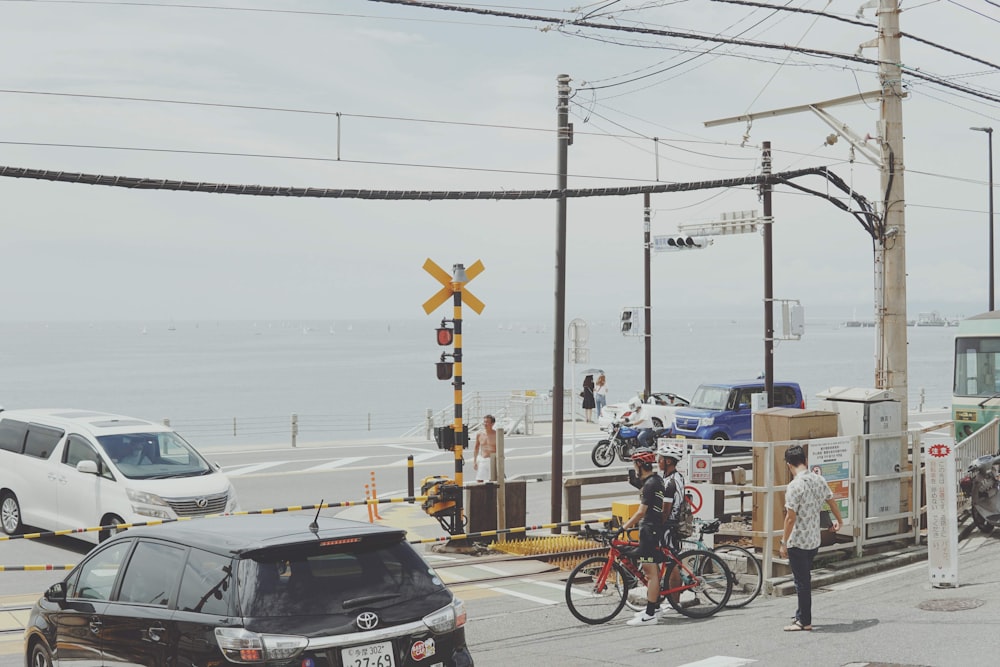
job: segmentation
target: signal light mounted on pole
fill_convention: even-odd
[[[677,236],[667,238],[667,248],[664,250],[671,250],[676,251],[694,249],[701,249],[713,243],[711,238],[700,236]]]

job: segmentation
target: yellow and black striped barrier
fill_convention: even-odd
[[[175,522],[232,516],[266,514],[336,508],[342,508],[393,503],[415,503],[438,498],[434,496],[407,496],[398,498],[369,499],[358,501],[347,501],[283,507],[210,514],[194,517],[179,517],[175,519],[156,519],[143,522],[125,523],[111,525],[20,534],[0,536],[0,542],[21,539],[36,539],[44,537],[63,536],[70,536],[83,533],[105,530],[123,530],[135,527],[162,525]]]
[[[50,564],[45,564],[41,565],[0,565],[0,572],[33,571],[51,571],[70,570],[76,566],[75,564],[56,565]]]
[[[565,522],[535,525],[505,529],[502,529],[463,534],[452,535],[436,538],[429,538],[410,541],[410,544],[418,544],[444,542],[454,540],[472,539],[482,537],[492,537],[502,535],[507,535],[525,533],[532,530],[550,529],[558,527],[565,527],[582,526],[591,523],[605,523],[611,520],[611,517],[592,520],[580,520]]]

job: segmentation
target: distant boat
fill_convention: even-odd
[[[921,312],[918,315],[916,326],[921,327],[926,327],[930,326],[937,327],[942,327],[947,325],[947,321],[940,315],[938,311]]]
[[[147,328],[144,326],[141,331],[142,336],[143,335],[147,335]]]

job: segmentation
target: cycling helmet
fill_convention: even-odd
[[[631,458],[633,462],[638,462],[647,464],[651,464],[655,462],[656,453],[651,450],[636,450],[633,454]]]
[[[684,448],[673,442],[665,442],[660,444],[656,452],[657,455],[662,457],[674,459],[674,460],[679,462],[684,456]]]

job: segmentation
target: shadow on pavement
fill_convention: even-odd
[[[862,619],[853,621],[849,623],[815,625],[812,632],[827,633],[847,633],[860,631],[869,628],[873,627],[879,624],[879,619]]]

